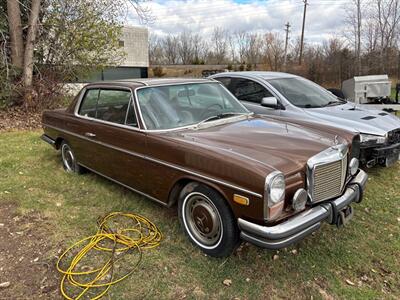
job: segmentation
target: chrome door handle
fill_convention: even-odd
[[[86,132],[85,135],[87,137],[92,137],[90,138],[96,137],[96,134],[88,132]]]

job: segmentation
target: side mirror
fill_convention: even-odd
[[[264,97],[261,102],[261,106],[272,108],[279,108],[278,100],[274,97]]]

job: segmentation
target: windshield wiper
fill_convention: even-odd
[[[324,107],[336,105],[343,104],[343,102],[341,101],[333,100],[335,101],[330,101],[326,104],[321,107]]]
[[[238,115],[250,115],[250,113],[227,112],[225,113],[221,113],[217,115],[211,116],[203,120],[196,124],[196,126],[197,128],[204,123],[211,121],[217,120],[221,119]]]

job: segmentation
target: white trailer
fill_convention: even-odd
[[[343,81],[341,89],[346,99],[358,105],[362,105],[369,108],[380,109],[387,109],[400,110],[400,103],[398,103],[394,100],[390,99],[391,91],[391,82],[389,79],[388,75],[370,75],[366,76],[357,76],[347,80]]]

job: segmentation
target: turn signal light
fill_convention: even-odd
[[[249,204],[249,198],[245,197],[240,195],[234,194],[233,198],[234,202],[239,203],[237,204],[248,206]]]

